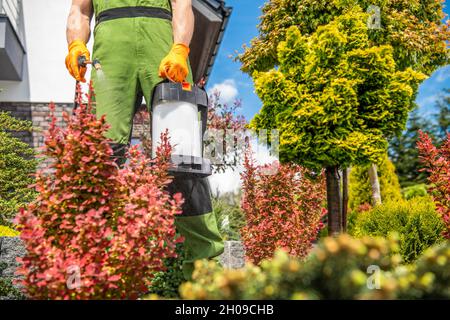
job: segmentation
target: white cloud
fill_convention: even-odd
[[[449,78],[450,78],[450,67],[448,66],[446,66],[441,68],[437,71],[436,72],[436,81],[440,83],[444,82],[445,81]]]
[[[241,186],[240,174],[244,168],[240,167],[234,171],[230,169],[227,170],[223,173],[215,174],[208,178],[211,186],[211,190],[214,195],[227,193],[228,192],[235,192],[239,190]]]
[[[227,193],[228,192],[237,192],[241,188],[242,184],[240,174],[244,171],[244,167],[242,165],[238,165],[233,172],[230,168],[223,173],[215,174],[209,178],[210,183],[212,192],[214,195]],[[271,155],[268,148],[265,146],[260,145],[256,148],[256,143],[254,139],[251,144],[255,154],[254,155],[256,162],[261,165],[271,163],[278,159]]]
[[[215,84],[209,91],[208,89],[208,94],[213,94],[217,90],[220,94],[220,102],[225,103],[229,104],[234,102],[238,95],[239,94],[235,80],[231,79],[226,79],[221,83]]]

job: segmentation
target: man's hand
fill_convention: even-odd
[[[195,19],[192,9],[192,0],[171,0],[173,17],[172,20],[174,44],[170,52],[162,61],[159,70],[159,77],[166,78],[174,82],[184,82],[189,72],[188,66],[189,46],[193,35]]]
[[[92,0],[72,0],[72,4],[67,22],[67,39],[69,47],[69,52],[66,58],[66,66],[72,76],[78,81],[86,82],[85,78],[86,70],[86,66],[79,66],[78,61],[78,57],[85,56],[86,60],[90,60],[90,54],[86,46],[90,36],[90,24],[93,14],[93,4]]]
[[[88,60],[90,60],[90,53],[85,44],[82,40],[75,40],[69,44],[69,52],[65,60],[66,66],[70,74],[78,81],[86,82],[85,75],[87,70],[86,65],[82,66],[79,65],[79,57],[84,56]]]
[[[187,61],[189,55],[190,49],[185,44],[177,43],[179,44],[174,44],[171,50],[167,56],[163,59],[160,65],[159,72],[159,76],[162,78],[166,78],[174,82],[181,82],[185,81],[189,73]]]

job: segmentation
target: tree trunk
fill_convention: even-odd
[[[348,188],[348,180],[349,170],[350,169],[346,168],[343,171],[343,175],[342,179],[343,181],[342,186],[343,184],[342,199],[343,197],[342,204],[342,227],[344,232],[347,232],[347,223],[348,203],[349,199]]]
[[[329,236],[335,236],[342,232],[342,218],[341,193],[339,179],[340,181],[339,173],[339,169],[336,165],[332,167],[327,167],[326,170],[327,199],[328,211],[328,230]]]
[[[380,186],[378,176],[376,163],[375,165],[373,162],[369,168],[369,177],[372,191],[372,195],[373,205],[374,206],[380,205],[382,202],[381,197]]]

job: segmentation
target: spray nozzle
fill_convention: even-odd
[[[78,63],[80,67],[85,67],[89,64],[91,64],[97,71],[102,69],[102,67],[99,60],[97,59],[92,60],[94,61],[86,60],[88,59],[84,56],[80,56],[78,59]]]

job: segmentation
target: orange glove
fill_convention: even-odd
[[[187,76],[189,72],[187,61],[189,55],[190,49],[185,45],[180,43],[178,44],[174,44],[170,52],[162,61],[159,68],[159,76],[162,78],[166,78],[174,82],[181,82],[185,81]]]
[[[82,40],[75,40],[69,44],[69,52],[65,60],[66,66],[70,74],[78,81],[86,82],[85,75],[87,70],[86,66],[80,66],[78,62],[79,57],[84,56],[86,57],[86,60],[90,60],[90,53],[85,44]]]

